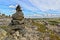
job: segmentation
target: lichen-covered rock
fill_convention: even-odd
[[[7,32],[4,30],[0,28],[0,40],[1,40],[5,37],[6,37]]]

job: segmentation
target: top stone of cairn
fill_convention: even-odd
[[[19,4],[16,8],[16,11],[22,11],[20,6]]]

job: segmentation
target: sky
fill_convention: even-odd
[[[0,13],[8,15],[11,15],[15,13],[16,12],[15,9],[18,4],[20,5],[25,18],[49,18],[60,17],[60,0],[0,0]]]

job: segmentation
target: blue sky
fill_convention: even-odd
[[[11,14],[15,13],[15,9],[18,4],[21,6],[23,12],[25,17],[27,18],[31,17],[29,18],[48,18],[46,17],[50,18],[55,17],[60,17],[60,0],[0,0],[0,12],[5,14],[8,15],[13,15]]]

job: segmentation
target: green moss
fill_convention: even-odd
[[[60,23],[57,21],[49,21],[49,24],[54,25],[56,25]]]
[[[0,26],[0,28],[4,29],[5,30],[9,27],[7,26]]]
[[[45,32],[46,28],[44,24],[40,24],[40,23],[33,22],[33,25],[36,25],[38,27],[38,31],[43,32]]]
[[[45,25],[43,24],[38,23],[34,22],[33,21],[33,25],[36,25],[38,27],[38,31],[43,32],[41,33],[46,33],[47,32],[51,34],[49,34],[50,36],[50,40],[60,40],[60,36],[56,36],[58,35],[56,34],[52,31],[48,29],[49,30],[45,31],[46,29]]]
[[[60,40],[60,37],[55,34],[50,34],[50,36],[51,40]]]

